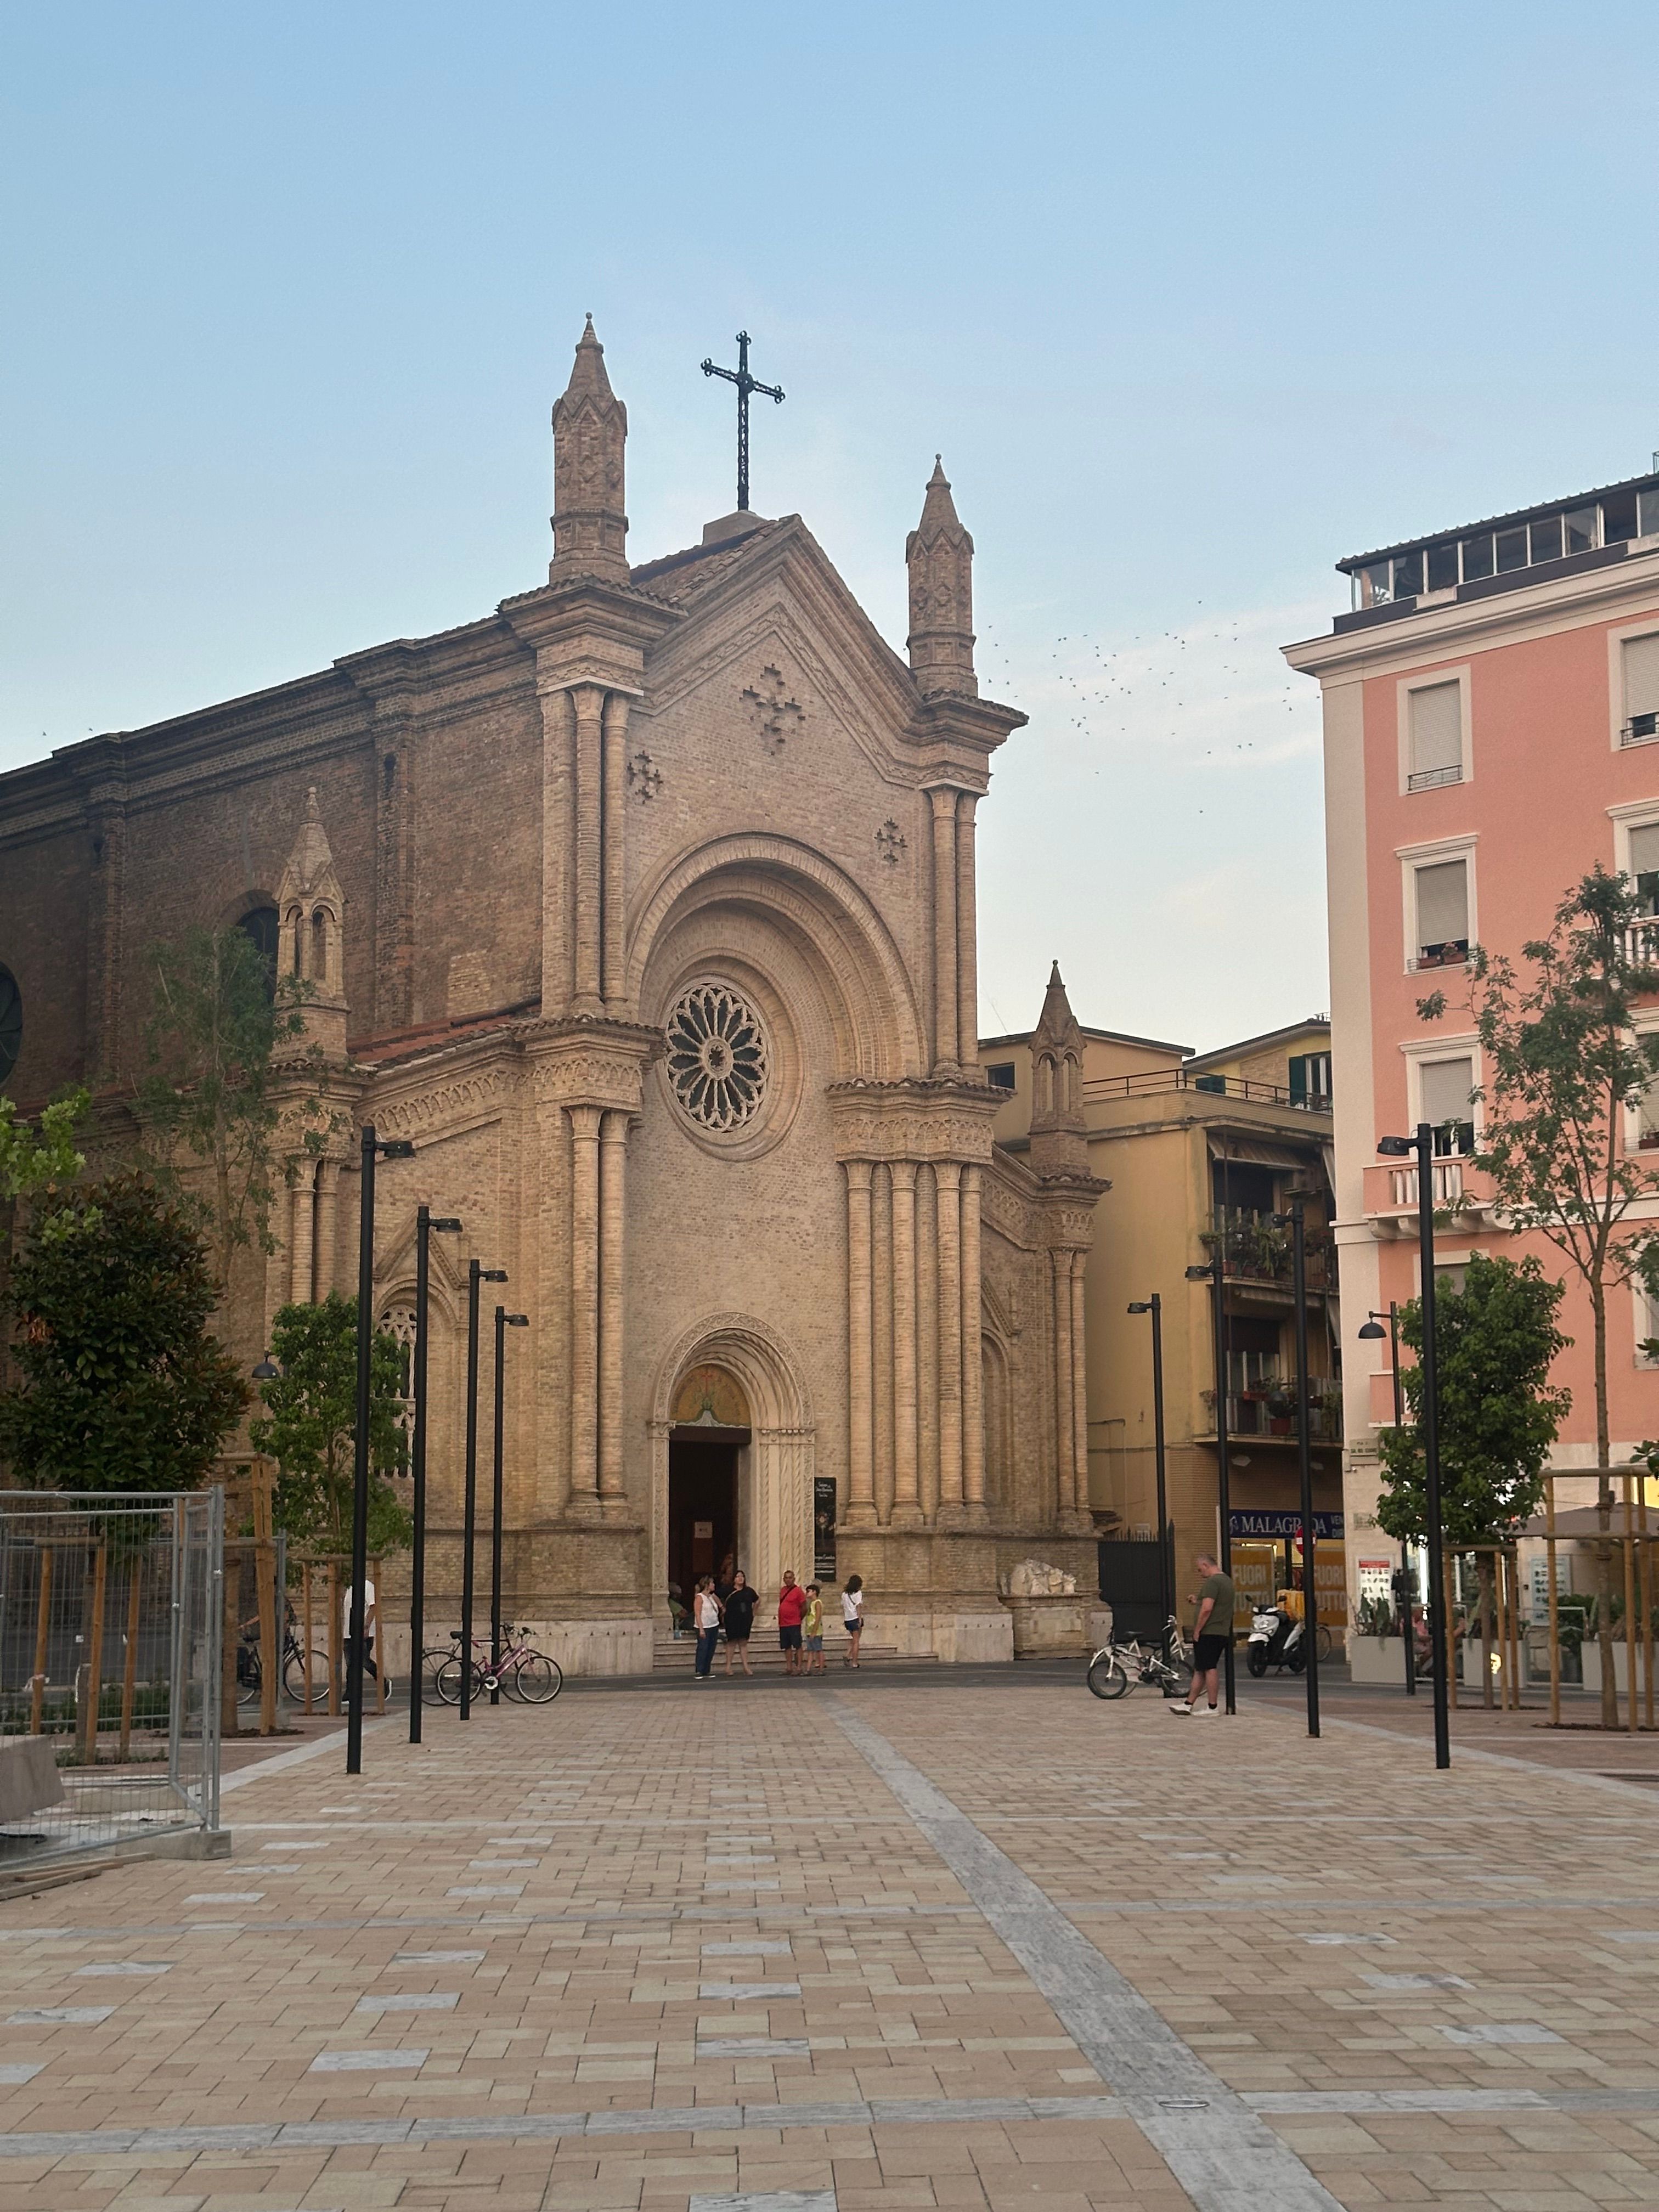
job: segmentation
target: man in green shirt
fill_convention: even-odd
[[[1211,1554],[1200,1554],[1194,1562],[1202,1578],[1197,1597],[1192,1676],[1188,1698],[1169,1709],[1180,1715],[1215,1714],[1218,1710],[1220,1670],[1225,1653],[1231,1643],[1235,1599],[1234,1584]]]

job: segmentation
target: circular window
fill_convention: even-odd
[[[0,1084],[8,1079],[20,1055],[22,1036],[22,1010],[21,994],[15,978],[9,969],[0,965]]]
[[[686,990],[672,1010],[666,1024],[668,1080],[678,1106],[690,1121],[703,1129],[724,1134],[742,1128],[760,1110],[769,1075],[765,1031],[755,1010],[738,993],[726,986],[702,982]]]

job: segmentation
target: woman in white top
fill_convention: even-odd
[[[713,1659],[719,1636],[723,1608],[715,1591],[713,1576],[705,1575],[698,1580],[694,1602],[696,1631],[696,1680],[706,1683],[711,1677]]]
[[[848,1579],[842,1595],[843,1625],[849,1640],[843,1663],[856,1668],[860,1665],[859,1652],[863,1625],[864,1593],[861,1576],[854,1574]]]

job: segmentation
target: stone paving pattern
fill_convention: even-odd
[[[1105,2056],[1098,2070],[952,1868],[857,1747],[861,1722],[954,1804],[1172,2027],[1189,2060],[1261,2115],[1311,2203],[1436,2204],[1522,2212],[1659,2203],[1659,1886],[1653,1794],[1638,1785],[1472,1758],[1437,1776],[1420,1736],[1333,1724],[1310,1744],[1291,1704],[1262,1698],[1232,1721],[1182,1723],[1144,1694],[1109,1706],[1051,1678],[957,1684],[937,1671],[925,1679],[654,1685],[630,1694],[573,1689],[550,1709],[431,1715],[416,1750],[397,1718],[367,1732],[364,1776],[346,1781],[338,1746],[244,1777],[226,1800],[231,1861],[137,1864],[0,1911],[0,2212],[324,2212],[386,2206],[515,2212],[726,2212],[732,2197],[832,2191],[839,2212],[933,2206],[1043,2212],[1237,2212],[1240,2191],[1179,2185]],[[1192,2083],[1170,2069],[1172,2125]]]

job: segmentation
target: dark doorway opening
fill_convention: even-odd
[[[680,1429],[671,1434],[669,1452],[668,1573],[689,1610],[696,1580],[704,1574],[718,1574],[727,1556],[738,1556],[738,1456],[740,1447],[750,1440],[748,1429],[710,1430],[705,1426],[696,1430]]]

